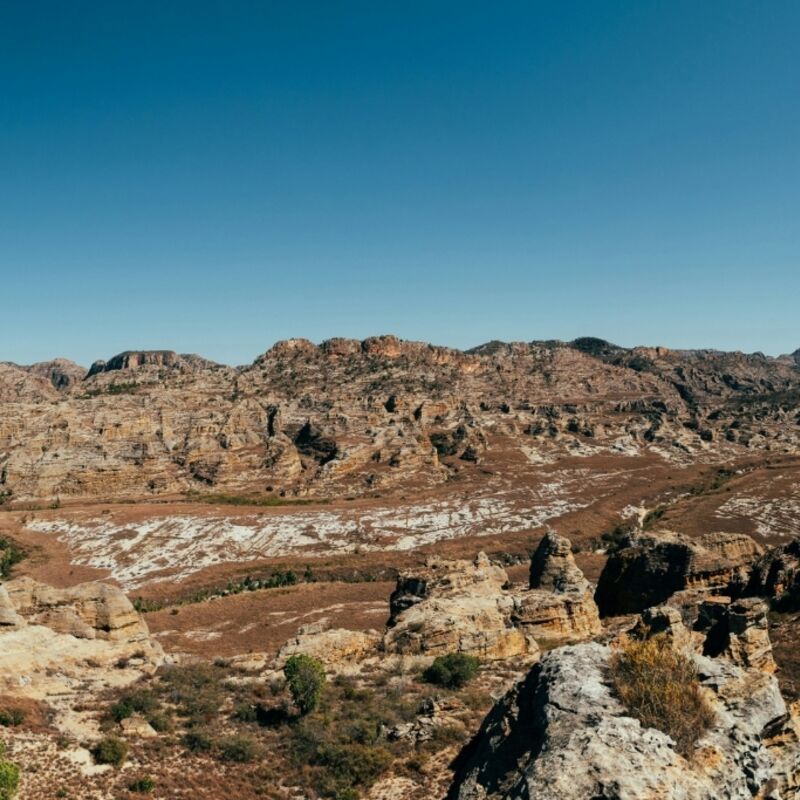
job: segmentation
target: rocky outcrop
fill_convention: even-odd
[[[125,351],[113,357],[107,361],[101,360],[94,362],[90,368],[87,377],[91,377],[102,372],[106,372],[135,369],[142,366],[153,366],[170,368],[179,365],[183,359],[175,352],[167,350],[152,350],[150,351]]]
[[[457,759],[449,800],[519,800],[537,798],[552,800],[737,800],[795,797],[800,773],[800,742],[796,720],[789,714],[774,677],[756,669],[748,669],[725,658],[714,659],[688,651],[696,665],[703,690],[715,718],[712,726],[697,742],[692,759],[680,756],[672,739],[657,729],[643,728],[614,695],[607,676],[613,649],[595,642],[560,648],[546,654],[527,676],[493,708],[476,737]]]
[[[748,669],[755,669],[772,674],[777,668],[773,658],[768,629],[768,606],[763,600],[756,598],[746,598],[731,602],[720,599],[702,602],[694,629],[706,635],[702,652],[712,657],[723,656]]]
[[[728,533],[711,533],[695,538],[664,531],[632,537],[627,546],[611,554],[599,579],[595,598],[602,616],[640,612],[648,607],[661,604],[677,592],[688,590],[736,595],[743,593],[747,588],[754,563],[762,551],[760,546],[747,535]]]
[[[334,667],[343,663],[360,661],[377,653],[377,647],[380,641],[380,634],[375,631],[358,631],[330,628],[330,621],[325,618],[314,623],[303,626],[299,629],[296,637],[288,641],[279,651],[276,662],[279,667],[291,656],[302,654],[317,658],[327,667]]]
[[[64,589],[58,589],[38,582],[28,577],[21,577],[6,583],[2,587],[17,615],[31,625],[42,625],[56,632],[86,639],[99,639],[129,643],[148,642],[149,638],[147,627],[126,596],[119,588],[105,583],[91,582]],[[0,608],[4,599],[0,594]]]
[[[516,593],[513,624],[534,638],[566,640],[578,640],[590,637],[602,629],[591,586],[575,563],[569,540],[551,532],[544,536],[532,557],[529,581],[529,590]]]
[[[533,556],[529,588],[511,588],[505,569],[491,563],[483,553],[474,562],[429,560],[425,569],[401,575],[390,601],[390,617],[383,647],[389,652],[429,654],[452,652],[467,652],[491,659],[525,654],[534,657],[538,652],[537,639],[577,640],[586,638],[600,631],[600,621],[590,585],[574,561],[569,541],[551,532],[544,537]]]
[[[755,563],[747,593],[767,597],[776,607],[785,610],[795,610],[800,608],[800,538],[796,538],[787,544],[770,549]]]
[[[511,620],[515,600],[506,589],[509,579],[504,569],[492,564],[482,552],[474,562],[428,559],[424,569],[401,575],[390,601],[390,617],[383,645],[385,652],[433,656],[454,652],[472,653],[485,659],[500,659],[519,655],[536,656],[538,648],[534,640],[513,626]]]

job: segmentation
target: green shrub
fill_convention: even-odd
[[[20,772],[19,767],[15,764],[4,760],[5,750],[5,744],[0,741],[0,800],[10,800],[16,793],[19,784]]]
[[[220,741],[220,756],[222,760],[240,763],[247,763],[253,761],[256,757],[258,753],[258,745],[251,737],[245,736],[230,736]]]
[[[610,672],[613,686],[617,695],[633,717],[639,720],[643,726],[657,729],[667,734],[675,740],[678,751],[685,755],[690,754],[696,742],[714,722],[714,714],[701,693],[696,670],[692,661],[673,649],[668,638],[662,634],[643,641],[630,640],[611,659]]]
[[[481,664],[476,657],[460,652],[436,657],[432,665],[425,670],[422,677],[426,682],[452,689],[460,688],[465,685],[475,677]]]
[[[97,764],[108,764],[116,766],[120,766],[126,759],[128,751],[128,745],[122,740],[116,737],[111,736],[103,739],[98,742],[93,749],[93,755]]]
[[[158,709],[158,700],[151,692],[144,690],[137,690],[125,694],[115,703],[110,707],[109,712],[111,716],[116,722],[120,722],[125,719],[130,717],[135,713],[139,713],[146,717],[153,716]]]
[[[183,742],[186,747],[193,752],[209,752],[213,747],[213,740],[208,734],[200,730],[191,730],[184,735]]]
[[[128,784],[128,790],[135,793],[140,793],[144,794],[152,792],[155,787],[155,781],[149,776],[143,776],[134,780]]]
[[[316,708],[321,698],[325,682],[325,673],[323,664],[318,659],[302,654],[290,656],[284,667],[284,674],[294,702],[302,715],[308,714]]]
[[[233,715],[234,719],[241,722],[252,723],[258,721],[258,708],[254,705],[250,703],[240,703],[235,709]]]
[[[21,709],[0,709],[0,726],[9,727],[15,727],[21,725],[25,718],[25,712]]]

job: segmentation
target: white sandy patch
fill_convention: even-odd
[[[532,489],[499,490],[490,496],[461,498],[366,510],[294,510],[283,513],[245,513],[206,517],[187,514],[155,517],[130,525],[115,522],[112,518],[31,520],[27,526],[32,531],[53,534],[70,547],[73,563],[107,570],[129,590],[148,582],[182,579],[208,566],[303,553],[318,555],[385,550],[411,550],[440,541],[469,536],[487,536],[537,529],[547,522],[591,504],[595,498],[587,496],[587,485],[599,489],[617,482],[622,472],[594,473],[582,470],[558,470],[548,475],[547,481]],[[168,570],[169,578],[157,575]]]

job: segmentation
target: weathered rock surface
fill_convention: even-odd
[[[482,552],[474,562],[430,559],[425,569],[401,575],[390,601],[391,612],[383,647],[389,652],[437,655],[448,652],[467,652],[491,659],[524,654],[534,656],[538,653],[537,639],[584,639],[598,632],[601,626],[591,587],[574,561],[569,541],[550,532],[544,537],[532,558],[530,582],[533,588],[511,588],[506,570],[490,562]]]
[[[515,599],[506,589],[509,580],[505,570],[493,564],[481,552],[474,562],[429,559],[424,569],[399,576],[397,587],[390,600],[391,615],[383,642],[384,649],[391,653],[428,655],[433,656],[453,652],[471,653],[486,659],[497,659],[520,655],[535,656],[539,650],[534,640],[512,626],[511,617]]]
[[[784,398],[800,394],[800,368],[794,359],[704,351],[670,351],[663,348],[620,348],[592,338],[573,342],[491,343],[467,352],[384,336],[363,340],[332,339],[318,346],[301,339],[278,343],[248,366],[236,369],[172,351],[129,351],[94,364],[84,377],[80,367],[61,360],[25,367],[0,362],[0,490],[16,501],[87,497],[144,497],[211,488],[262,493],[267,485],[288,493],[330,495],[396,487],[412,481],[430,485],[443,482],[457,469],[474,469],[500,441],[547,460],[578,451],[646,453],[678,461],[703,453],[734,456],[769,447],[771,452],[797,452],[800,434]]]
[[[5,583],[3,587],[13,608],[28,624],[45,626],[58,633],[69,634],[78,638],[101,639],[131,643],[148,642],[149,636],[146,625],[125,594],[118,588],[109,584],[94,582],[86,583],[64,589],[58,589],[38,582],[28,577],[22,577]],[[0,607],[3,600],[0,594]]]
[[[800,538],[796,538],[787,544],[770,549],[755,563],[747,593],[769,598],[775,606],[783,610],[795,610],[800,608]]]
[[[301,654],[311,656],[320,660],[327,666],[335,666],[343,662],[359,661],[376,654],[381,637],[377,631],[356,631],[345,629],[334,629],[329,627],[329,620],[324,619],[315,623],[303,626],[299,630],[297,636],[286,643],[280,650],[276,661],[277,665],[282,665],[291,656]]]
[[[68,589],[56,589],[26,578],[19,578],[0,586],[0,630],[0,693],[46,701],[54,713],[53,723],[62,732],[81,738],[98,734],[96,721],[75,705],[89,697],[96,697],[107,688],[125,686],[153,673],[165,659],[161,646],[150,636],[145,622],[117,587],[96,583],[87,583]]]
[[[747,670],[729,660],[692,654],[715,717],[713,727],[698,741],[693,759],[687,760],[677,753],[670,737],[656,729],[643,729],[614,696],[606,676],[612,649],[594,642],[561,648],[547,653],[528,675],[490,713],[473,743],[463,750],[456,763],[455,778],[448,796],[451,800],[729,800],[796,797],[800,765],[800,747],[796,722],[789,714],[774,677],[757,670]]]
[[[706,655],[715,656],[722,655],[747,669],[756,669],[769,673],[775,672],[777,668],[773,658],[768,629],[768,606],[763,600],[756,598],[745,598],[728,603],[718,601],[706,601],[701,606],[695,629],[706,635],[703,651]]]
[[[569,540],[550,531],[542,540],[532,557],[529,584],[529,590],[515,593],[515,606],[512,618],[514,625],[535,638],[567,640],[578,640],[590,637],[602,629],[591,586],[575,563]]]
[[[746,590],[754,563],[763,550],[753,539],[743,534],[723,533],[711,533],[695,538],[666,531],[632,537],[628,546],[611,554],[599,579],[595,597],[602,616],[640,612],[648,607],[661,604],[677,592],[692,590],[714,593],[741,594]]]

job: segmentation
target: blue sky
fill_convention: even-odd
[[[787,352],[800,346],[800,4],[793,2],[632,2],[302,2],[48,2],[7,0],[0,13],[0,358],[25,363],[61,355],[86,363],[128,348],[174,348],[232,363],[247,363],[279,338],[363,336],[385,332],[467,348],[489,339],[524,340],[596,335],[621,343]]]

